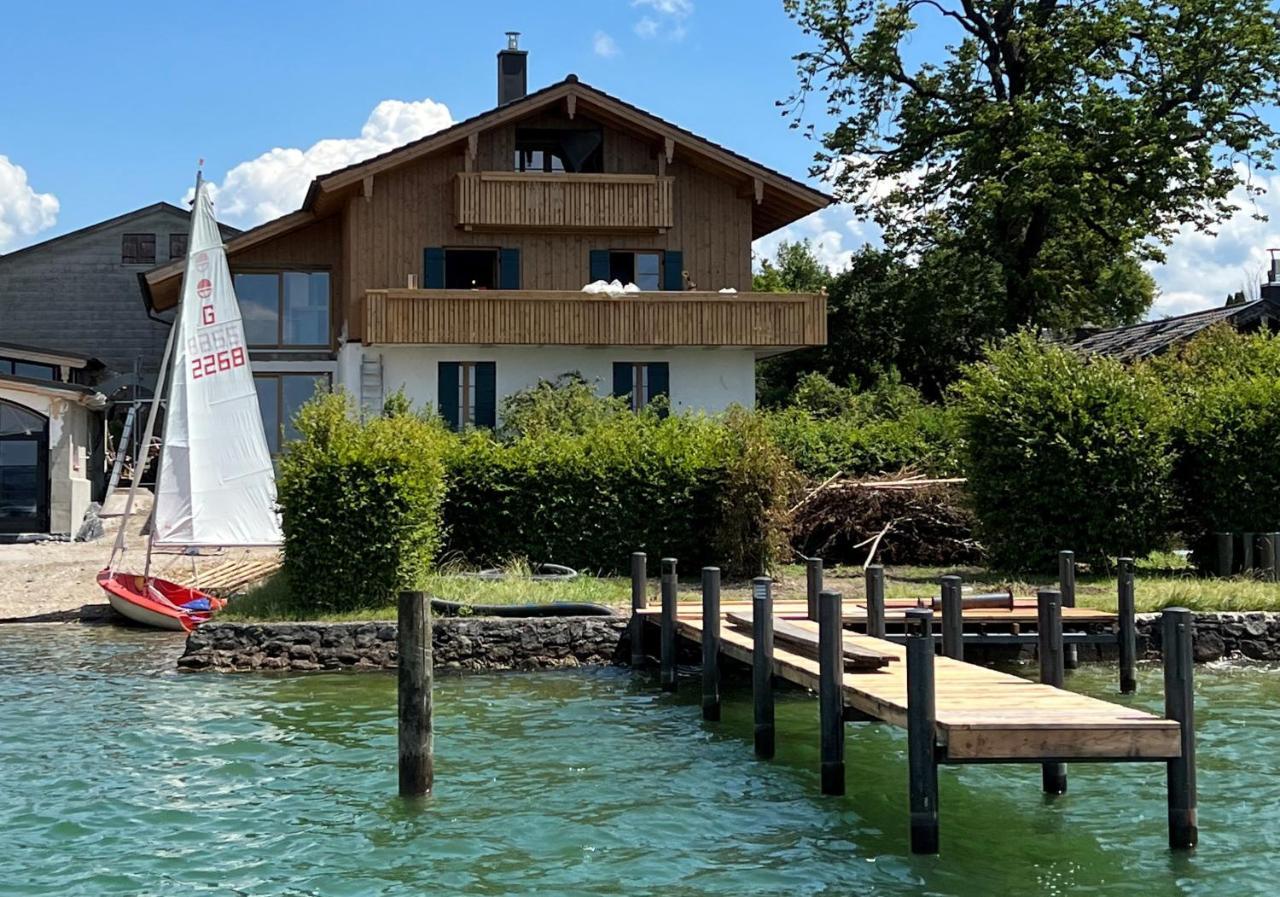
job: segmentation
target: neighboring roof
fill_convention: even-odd
[[[0,254],[0,264],[15,257],[38,250],[47,248],[63,241],[83,236],[127,222],[129,219],[161,211],[175,213],[184,217],[189,217],[190,212],[168,202],[161,201],[114,217],[31,245],[5,254]],[[240,230],[229,225],[220,224],[220,228],[232,235],[240,234]]]
[[[101,367],[103,363],[94,357],[56,350],[4,342],[0,342],[0,355],[11,357],[18,357],[25,361],[61,365],[76,368]]]
[[[66,395],[73,398],[79,403],[93,409],[100,409],[106,406],[106,397],[95,389],[84,385],[4,374],[0,374],[0,387],[6,386],[29,392],[44,394]]]
[[[1155,321],[1149,321],[1124,327],[1099,331],[1083,337],[1071,343],[1071,347],[1079,351],[1128,359],[1139,359],[1161,354],[1175,344],[1189,339],[1215,324],[1226,323],[1238,329],[1250,328],[1259,324],[1280,325],[1280,301],[1264,298],[1243,305],[1218,307]]]

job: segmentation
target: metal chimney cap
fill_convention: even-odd
[[[511,50],[515,50],[519,49],[518,44],[518,39],[520,35],[520,32],[512,31],[507,31],[506,35],[508,42],[507,49]]]

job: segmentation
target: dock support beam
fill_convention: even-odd
[[[819,649],[820,680],[819,686],[821,777],[821,792],[825,795],[841,795],[845,794],[843,674],[844,670],[843,647],[842,597],[838,592],[823,590],[818,597]]]
[[[1120,690],[1121,694],[1132,694],[1137,690],[1136,669],[1136,633],[1134,559],[1130,558],[1118,558],[1118,581],[1117,594],[1119,677]]]
[[[433,786],[433,671],[432,626],[430,603],[425,593],[418,591],[399,593],[397,642],[398,692],[398,771],[399,793],[401,797],[419,797],[429,794]]]
[[[1061,594],[1061,607],[1066,608],[1072,608],[1076,606],[1076,576],[1074,552],[1065,550],[1059,552],[1059,587]],[[1078,665],[1078,653],[1077,646],[1073,644],[1064,648],[1064,669],[1076,669]]]
[[[775,712],[773,688],[773,628],[772,581],[768,576],[761,576],[752,580],[753,626],[753,649],[752,653],[753,673],[754,744],[756,756],[770,760],[775,754]]]
[[[1038,647],[1041,683],[1061,689],[1064,682],[1064,660],[1061,613],[1061,594],[1056,590],[1040,590],[1038,594]],[[1067,778],[1066,765],[1062,763],[1042,763],[1042,787],[1046,794],[1059,795],[1067,792]]]
[[[818,597],[823,588],[823,562],[821,558],[811,557],[806,558],[807,618],[812,621],[817,621],[819,617],[819,610]]]
[[[867,567],[865,572],[866,594],[867,632],[869,636],[882,639],[886,637],[885,616],[885,590],[884,569],[882,565],[875,564]]]
[[[646,608],[648,603],[646,588],[647,584],[647,555],[643,552],[633,552],[631,556],[630,574],[631,578],[631,601],[632,613],[630,638],[631,644],[631,668],[638,668],[644,665],[646,658],[644,647],[644,618],[637,612]]]
[[[964,656],[963,641],[963,618],[961,577],[953,575],[941,577],[942,631],[942,649],[945,656],[962,661]]]
[[[677,598],[677,562],[675,558],[662,558],[661,563],[661,624],[660,647],[660,685],[662,690],[670,692],[677,691],[675,625]]]
[[[915,854],[937,854],[939,849],[938,780],[935,747],[935,726],[936,714],[934,680],[934,643],[932,633],[932,611],[927,608],[908,608],[905,613],[906,634],[907,691],[908,701],[907,713],[910,810],[910,849]]]
[[[702,572],[702,716],[705,721],[719,721],[721,717],[719,656],[720,652],[720,607],[721,573],[719,567],[703,567]]]
[[[1181,756],[1167,761],[1169,841],[1171,850],[1194,849],[1198,840],[1195,760],[1193,669],[1193,624],[1191,611],[1184,608],[1167,608],[1162,613],[1162,645],[1165,692],[1165,714],[1167,718],[1177,720],[1181,726]]]

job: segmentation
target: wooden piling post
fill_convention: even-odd
[[[818,597],[823,588],[823,562],[821,558],[811,557],[806,559],[807,611],[807,618],[812,621],[817,621],[819,617]]]
[[[397,643],[398,690],[398,765],[399,793],[401,797],[419,797],[429,794],[433,786],[433,675],[432,624],[429,598],[422,592],[406,591],[399,593]]]
[[[906,648],[908,708],[907,712],[910,812],[910,849],[915,854],[937,854],[939,847],[938,783],[935,741],[936,711],[934,681],[934,644],[932,632],[932,611],[927,608],[908,608],[905,613],[907,639]]]
[[[875,564],[867,567],[865,573],[866,591],[867,635],[878,638],[885,638],[886,634],[885,621],[885,590],[884,569],[882,565]]]
[[[1133,694],[1137,689],[1136,671],[1136,634],[1134,560],[1130,558],[1119,558],[1118,563],[1118,590],[1117,595],[1119,672],[1120,688],[1121,694]]]
[[[719,567],[703,567],[702,572],[702,716],[705,721],[719,721],[721,717],[719,657],[720,653],[720,607],[721,573]]]
[[[1269,577],[1270,581],[1276,582],[1280,582],[1280,532],[1274,532],[1269,534],[1270,548],[1270,553],[1272,561],[1272,565]]]
[[[648,604],[647,589],[647,555],[643,552],[632,552],[630,572],[631,578],[631,598],[632,614],[630,638],[631,644],[631,667],[638,668],[645,664],[646,656],[644,649],[644,617],[637,612],[646,608]]]
[[[1234,564],[1233,550],[1234,546],[1234,537],[1232,533],[1226,532],[1219,532],[1214,534],[1216,549],[1216,572],[1219,577],[1228,577],[1232,575]]]
[[[1254,548],[1254,533],[1250,532],[1241,533],[1241,573],[1246,576],[1251,574],[1255,567]]]
[[[1166,608],[1162,615],[1162,647],[1165,693],[1165,717],[1179,722],[1181,726],[1181,756],[1167,760],[1169,842],[1171,849],[1190,849],[1196,846],[1198,839],[1195,761],[1193,665],[1193,624],[1191,611],[1184,608]]]
[[[961,578],[955,574],[941,577],[942,601],[942,630],[943,654],[948,657],[962,661],[964,656],[963,639],[963,619]]]
[[[1256,566],[1264,581],[1276,581],[1276,542],[1274,533],[1259,533],[1256,537]]]
[[[1059,552],[1059,589],[1061,593],[1061,608],[1072,608],[1076,606],[1076,575],[1074,555],[1073,551],[1065,550]],[[1076,645],[1064,646],[1064,668],[1069,669],[1076,669],[1078,665],[1078,653]]]
[[[1061,594],[1056,590],[1040,590],[1038,594],[1038,642],[1041,683],[1061,689],[1064,681],[1064,659],[1061,617]],[[1058,795],[1067,793],[1066,765],[1061,763],[1042,763],[1042,784],[1044,793]]]
[[[677,689],[675,622],[677,611],[677,562],[675,558],[662,558],[661,563],[661,623],[660,646],[660,685],[663,691],[673,692]]]
[[[843,647],[842,597],[839,592],[823,590],[818,597],[819,649],[820,683],[819,694],[820,722],[821,792],[826,795],[841,795],[845,794],[843,674],[844,670]]]
[[[773,688],[773,634],[772,583],[770,577],[762,576],[752,580],[753,626],[753,696],[755,753],[759,758],[770,759],[775,755],[775,712]]]

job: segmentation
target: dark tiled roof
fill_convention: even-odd
[[[1253,302],[1231,307],[1218,307],[1174,317],[1096,332],[1071,342],[1071,347],[1082,352],[1105,355],[1128,359],[1140,359],[1160,354],[1175,344],[1189,339],[1215,324],[1228,323],[1238,329],[1249,329],[1261,322],[1274,326],[1280,322],[1280,303],[1272,299],[1260,299]]]

